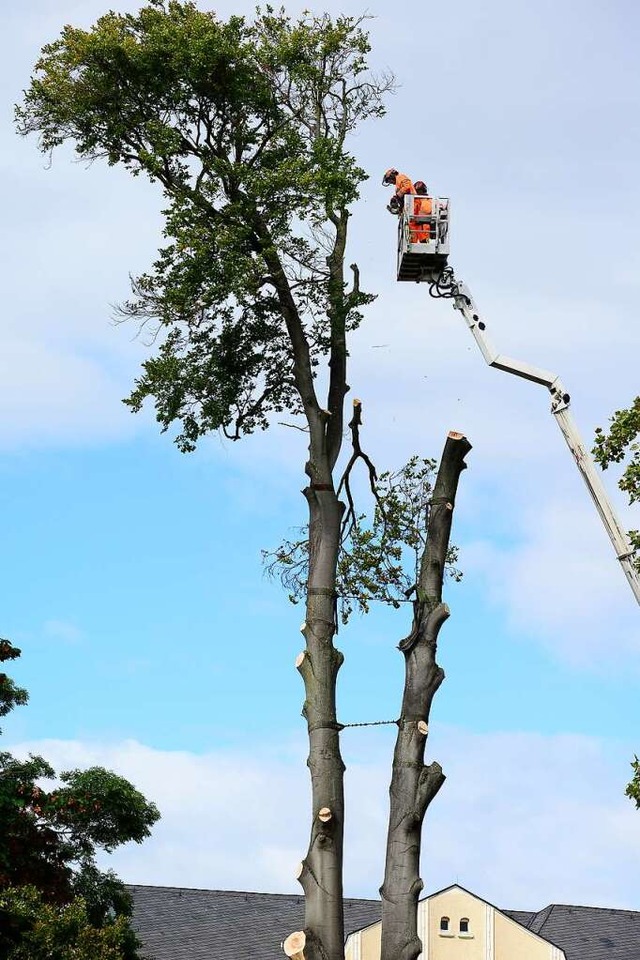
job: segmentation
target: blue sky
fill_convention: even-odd
[[[392,68],[400,84],[383,121],[365,126],[352,145],[371,177],[354,212],[350,254],[360,264],[363,286],[379,294],[353,344],[350,383],[364,404],[365,444],[380,466],[398,466],[413,452],[437,457],[449,429],[462,430],[474,445],[460,488],[454,530],[466,579],[446,592],[452,615],[442,632],[440,658],[448,674],[432,713],[433,752],[450,775],[428,818],[423,872],[427,891],[459,880],[500,905],[527,908],[558,900],[640,908],[634,870],[640,848],[640,818],[623,795],[632,753],[640,748],[637,705],[640,641],[636,605],[549,411],[546,392],[486,368],[457,313],[415,285],[394,283],[395,236],[380,175],[393,164],[453,199],[452,264],[473,289],[499,350],[560,373],[571,393],[574,413],[589,445],[595,427],[637,393],[640,192],[638,182],[640,84],[637,65],[640,12],[629,2],[571,4],[457,0],[433,10],[410,3],[390,6],[369,3],[375,68]],[[96,164],[87,169],[62,150],[49,169],[32,142],[13,135],[10,114],[41,46],[67,22],[88,25],[106,8],[96,0],[33,0],[3,11],[2,204],[3,318],[0,389],[0,474],[4,559],[2,633],[24,649],[14,674],[31,690],[31,704],[4,721],[5,746],[37,748],[61,764],[103,762],[128,774],[165,813],[152,842],[120,853],[114,863],[127,881],[292,891],[295,867],[306,847],[306,781],[301,683],[292,663],[301,645],[299,611],[263,576],[259,553],[304,520],[302,437],[283,428],[233,445],[212,437],[195,455],[182,456],[147,414],[134,418],[120,402],[148,349],[132,330],[112,324],[113,305],[128,294],[128,274],[145,270],[158,245],[160,199],[152,187]],[[345,722],[396,717],[401,691],[403,661],[394,646],[408,630],[407,612],[377,612],[341,631],[340,713]],[[381,878],[387,771],[393,734],[386,729],[345,733],[351,780],[347,890],[373,896]],[[626,524],[638,526],[609,473],[604,477]],[[219,3],[217,13],[252,12],[252,3]],[[347,2],[325,8],[358,14],[361,6]]]

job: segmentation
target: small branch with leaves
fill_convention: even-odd
[[[413,456],[398,470],[378,473],[371,459],[361,448],[362,405],[354,400],[354,411],[350,426],[352,437],[352,451],[339,486],[339,492],[346,490],[348,524],[343,526],[338,563],[336,587],[342,623],[346,624],[355,609],[367,614],[372,602],[381,602],[397,608],[415,594],[429,521],[436,464],[434,460]],[[308,539],[306,527],[300,527],[293,539],[286,540],[273,551],[262,551],[265,570],[270,577],[280,580],[293,604],[305,598],[308,569]],[[356,464],[360,459],[365,463],[373,506],[372,512],[359,510],[349,482]],[[463,577],[457,566],[457,548],[450,544],[445,552],[445,577],[458,581]]]

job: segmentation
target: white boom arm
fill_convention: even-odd
[[[484,358],[488,365],[522,378],[542,385],[548,388],[552,396],[551,409],[598,511],[636,600],[640,603],[640,579],[632,561],[633,553],[626,535],[616,515],[591,456],[583,444],[575,422],[569,409],[570,398],[559,378],[552,373],[497,353],[486,336],[484,323],[466,284],[454,279],[451,272],[451,292],[443,295],[452,297],[455,308],[461,312]]]

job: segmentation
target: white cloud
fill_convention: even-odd
[[[141,428],[120,400],[127,391],[126,384],[110,373],[105,363],[85,355],[81,343],[73,347],[39,341],[35,338],[3,336],[2,359],[0,365],[0,446],[6,450],[76,444],[90,445],[129,436]]]
[[[640,629],[638,625],[636,603],[606,535],[588,498],[572,499],[568,490],[563,497],[549,489],[549,501],[538,496],[520,516],[510,544],[493,543],[487,539],[463,545],[464,563],[470,577],[477,577],[487,590],[495,605],[505,610],[512,630],[524,637],[537,639],[562,658],[602,672],[615,671],[621,663],[625,670],[640,666]]]
[[[430,823],[430,831],[436,837],[435,866],[442,877],[448,862],[463,883],[498,904],[535,909],[548,902],[580,903],[607,906],[639,906],[631,878],[640,847],[640,821],[622,792],[629,772],[627,756],[619,744],[570,735],[547,736],[517,733],[473,735],[461,730],[447,731],[435,751],[449,776]]]
[[[464,729],[436,729],[432,754],[442,762],[448,779],[427,816],[422,867],[426,893],[457,879],[496,904],[512,908],[539,908],[550,901],[639,908],[635,881],[640,845],[640,817],[623,795],[634,746],[570,735],[546,736],[517,733],[472,734]],[[103,745],[70,741],[42,741],[14,746],[13,750],[42,752],[57,768],[103,764],[130,778],[147,796],[157,802],[164,816],[149,841],[116,854],[109,862],[128,882],[167,885],[288,892],[296,890],[295,868],[306,850],[308,787],[302,742],[277,748],[269,743],[199,755],[182,751],[159,751],[133,741]],[[382,879],[388,775],[393,735],[369,732],[346,738],[347,796],[346,890],[349,895],[374,896]]]

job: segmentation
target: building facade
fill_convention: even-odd
[[[418,934],[423,944],[422,960],[568,960],[562,949],[489,903],[456,884],[421,900],[418,907]],[[345,960],[380,960],[381,924],[377,922],[350,934],[346,944]]]

